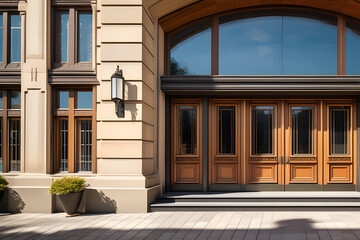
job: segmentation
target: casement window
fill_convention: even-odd
[[[1,91],[0,94],[0,172],[7,172],[20,171],[20,158],[21,136],[20,109],[20,91],[14,90],[9,90],[7,91]]]
[[[56,89],[54,96],[54,109],[53,113],[54,117],[54,155],[54,172],[96,172],[95,155],[95,145],[96,141],[94,131],[96,122],[95,121],[94,100],[92,88],[83,88],[79,89]]]
[[[93,31],[92,18],[92,12],[90,9],[80,8],[59,8],[54,11],[54,34],[53,34],[55,46],[53,46],[53,68],[64,68],[68,67],[71,68],[75,67],[83,69],[91,69],[92,55],[92,45],[93,47],[92,38]]]
[[[0,68],[15,68],[20,67],[21,57],[21,16],[16,12],[0,12]]]

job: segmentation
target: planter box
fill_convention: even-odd
[[[66,195],[58,195],[60,202],[60,203],[64,210],[68,215],[72,215],[77,213],[84,191],[81,191],[83,192],[64,194]]]

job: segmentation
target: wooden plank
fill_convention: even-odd
[[[75,143],[76,143],[75,138],[75,119],[74,115],[75,101],[75,91],[71,90],[69,92],[69,108],[68,127],[68,172],[73,174],[76,170],[76,166],[75,162],[76,158]]]

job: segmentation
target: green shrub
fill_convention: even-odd
[[[77,177],[72,176],[68,177],[66,176],[53,182],[49,191],[49,193],[58,195],[62,195],[70,193],[80,192],[86,189],[85,179]]]
[[[0,175],[0,191],[4,191],[7,187],[8,183],[6,179],[4,179],[6,178]]]

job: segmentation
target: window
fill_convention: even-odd
[[[60,89],[55,91],[54,116],[54,172],[77,172],[81,171],[90,172],[94,172],[95,167],[94,164],[95,154],[93,154],[94,150],[93,142],[96,142],[93,134],[93,127],[95,123],[93,107],[93,95],[91,89]]]
[[[178,109],[179,123],[179,127],[178,132],[179,130],[178,139],[179,143],[178,150],[178,154],[181,155],[193,155],[197,154],[197,106],[179,106]]]
[[[255,155],[270,154],[274,154],[274,146],[273,148],[274,140],[274,106],[254,106],[251,108],[252,114],[252,130],[251,128],[252,133],[251,138],[252,136],[252,154]]]
[[[343,155],[348,155],[350,151],[349,147],[350,145],[349,137],[350,135],[350,106],[330,106],[329,118],[330,140],[330,155],[338,154]]]
[[[235,153],[235,107],[233,106],[218,106],[217,108],[218,116],[217,114],[217,119],[218,125],[217,123],[218,131],[217,129],[218,138],[217,136],[218,142],[218,148],[217,153],[219,154],[230,155],[234,155]]]
[[[65,67],[70,67],[74,65],[80,68],[91,68],[92,56],[92,33],[93,29],[92,22],[92,12],[85,9],[69,8],[71,9],[56,9],[55,20],[54,19],[55,25],[54,37],[56,46],[54,50],[54,68]]]
[[[360,25],[350,24],[352,23],[347,23],[346,34],[346,74],[349,75],[360,75]]]
[[[310,106],[295,106],[291,108],[292,134],[292,155],[303,154],[313,154],[313,136],[312,132],[313,124],[313,115],[314,107]]]
[[[15,68],[20,67],[21,57],[21,16],[16,12],[0,12],[0,68]],[[6,46],[3,44],[6,43]]]
[[[21,129],[20,106],[20,91],[10,90],[8,91],[1,91],[0,94],[0,172],[20,171],[20,165],[21,157],[20,159],[21,137]]]

